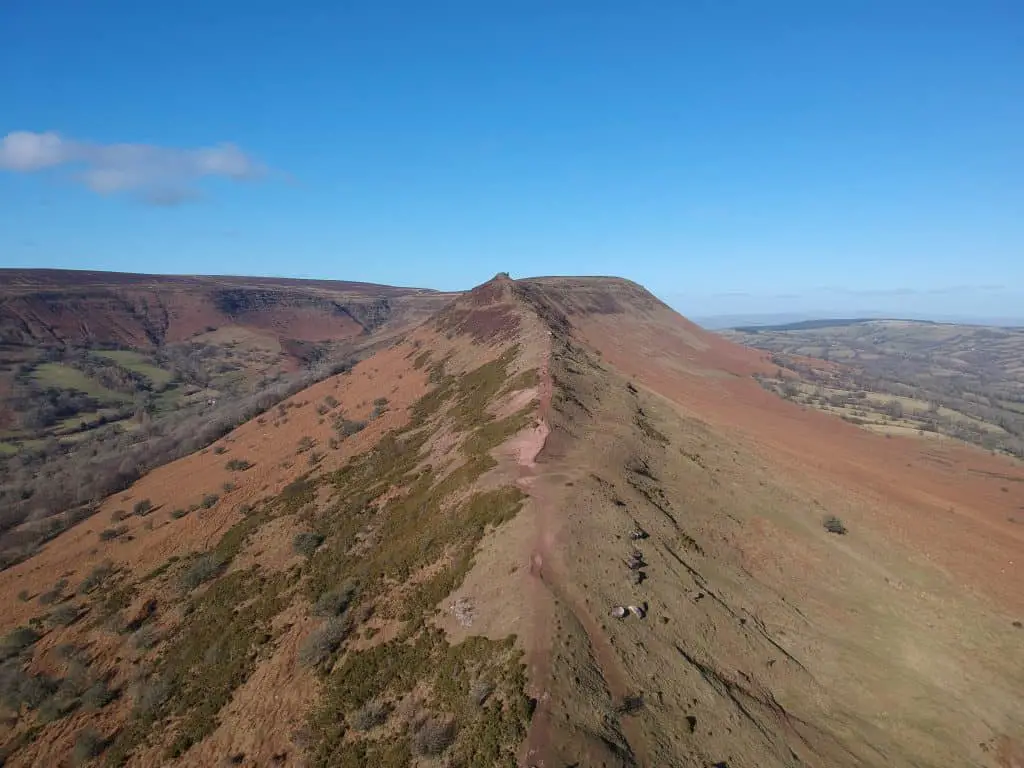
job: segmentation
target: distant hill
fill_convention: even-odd
[[[1024,327],[1024,317],[1014,317],[930,314],[922,315],[911,313],[884,313],[873,311],[850,312],[844,317],[837,316],[832,312],[822,311],[811,313],[733,314],[695,317],[694,321],[708,330],[718,330],[767,327],[778,328],[796,323],[821,321],[832,324],[840,322],[848,322],[851,317],[858,321],[881,320],[901,317],[918,322],[995,326],[1000,327]]]

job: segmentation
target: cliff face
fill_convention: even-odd
[[[449,294],[355,283],[237,278],[144,276],[91,273],[9,270],[0,272],[0,343],[20,345],[55,344],[104,344],[133,347],[155,346],[186,340],[206,330],[232,324],[272,333],[280,338],[303,341],[337,340],[376,331],[387,325],[403,326],[415,322],[450,299]]]

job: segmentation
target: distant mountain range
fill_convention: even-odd
[[[837,314],[833,312],[824,311],[815,313],[805,313],[735,314],[694,317],[694,322],[709,330],[720,330],[740,327],[763,326],[776,326],[817,321],[832,321],[839,323],[861,320],[893,319],[914,320],[927,322],[1008,327],[1024,327],[1024,316],[1014,317],[959,315],[927,315],[916,313],[897,314],[868,311]]]

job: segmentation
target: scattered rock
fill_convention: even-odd
[[[475,611],[473,604],[468,598],[460,598],[451,604],[451,610],[457,622],[464,627],[470,627],[473,623]]]

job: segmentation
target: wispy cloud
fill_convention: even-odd
[[[30,173],[62,168],[70,169],[72,178],[98,194],[128,194],[153,205],[175,205],[200,197],[199,181],[205,177],[219,177],[240,181],[259,177],[265,170],[262,165],[232,144],[192,149],[171,148],[145,144],[102,144],[66,138],[55,132],[39,133],[19,131],[8,133],[0,142],[0,169],[12,172]]]

